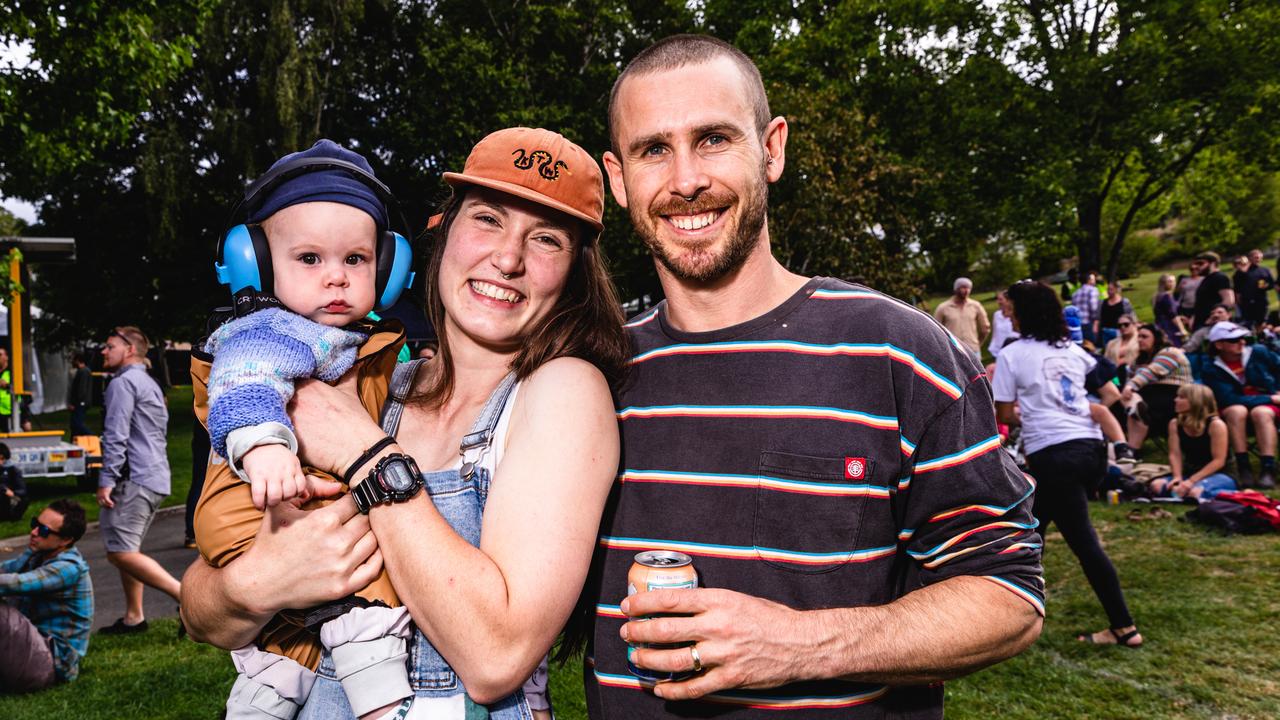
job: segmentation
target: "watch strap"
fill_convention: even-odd
[[[358,511],[362,514],[368,514],[373,506],[384,502],[387,498],[376,478],[372,476],[351,491],[351,495],[356,504]]]

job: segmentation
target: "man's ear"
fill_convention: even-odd
[[[621,160],[611,151],[606,151],[603,156],[603,161],[608,178],[611,192],[618,204],[624,209],[628,207],[626,189],[624,180]]]
[[[785,149],[788,133],[788,125],[785,117],[777,116],[767,126],[763,136],[764,148],[766,156],[766,174],[768,182],[773,183],[780,179],[785,165]]]

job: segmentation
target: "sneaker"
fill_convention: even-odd
[[[187,549],[196,549],[197,545],[196,541],[194,537],[185,537],[183,547]]]
[[[1118,442],[1113,445],[1115,462],[1135,463],[1136,459],[1134,451],[1127,443]]]
[[[148,623],[145,619],[136,624],[126,624],[123,618],[119,618],[113,624],[98,631],[102,635],[124,635],[141,633],[147,631],[149,627]]]
[[[1276,483],[1274,473],[1271,469],[1262,469],[1258,477],[1255,487],[1262,490],[1271,490],[1276,488]]]

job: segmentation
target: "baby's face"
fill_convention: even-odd
[[[327,326],[340,327],[365,317],[375,306],[375,222],[369,214],[350,206],[331,202],[310,202],[289,206],[275,213],[263,223],[271,253],[276,297],[290,310]]]

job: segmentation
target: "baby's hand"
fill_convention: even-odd
[[[246,452],[241,461],[242,466],[250,481],[253,504],[259,510],[296,498],[307,499],[310,494],[308,485],[297,456],[284,445],[273,444],[257,446]]]

